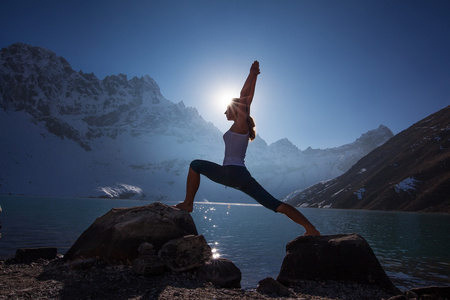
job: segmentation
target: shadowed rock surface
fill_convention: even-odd
[[[319,281],[330,280],[378,286],[391,293],[398,295],[399,291],[393,284],[386,274],[369,245],[364,238],[357,234],[339,234],[341,235],[317,236],[301,236],[288,243],[286,247],[286,256],[283,261],[277,280],[286,285],[295,285],[305,280],[317,280]]]
[[[207,281],[211,282],[214,286],[218,287],[227,288],[239,288],[242,286],[240,284],[242,276],[241,272],[239,269],[232,261],[225,258],[217,258],[208,261],[199,268],[197,272],[198,277]]]
[[[16,261],[21,262],[26,262],[24,263],[36,261],[42,258],[43,259],[52,260],[50,259],[55,259],[57,255],[57,248],[55,247],[39,247],[35,248],[21,248],[17,249],[15,256]]]
[[[158,255],[164,262],[167,268],[172,271],[177,272],[187,271],[200,266],[212,257],[211,249],[202,235],[197,236],[191,235],[172,240],[163,245]]]
[[[128,208],[114,208],[101,217],[97,218],[93,224],[83,233],[65,255],[63,259],[70,260],[92,258],[101,259],[113,263],[118,263],[131,264],[133,260],[137,258],[139,254],[138,249],[141,244],[146,242],[152,244],[157,252],[168,241],[187,235],[198,235],[197,230],[194,222],[189,213],[157,202],[144,206]]]

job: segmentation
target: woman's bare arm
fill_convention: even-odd
[[[252,84],[253,86],[253,92],[254,90],[254,86],[256,83],[256,78],[259,73],[260,73],[259,66],[259,62],[255,61],[252,65],[248,76],[245,82],[240,94],[240,98],[247,97],[249,96],[252,90]]]
[[[255,90],[257,77],[260,72],[259,66],[259,62],[255,61],[252,65],[248,76],[241,91],[240,98],[240,103],[244,105],[246,112],[247,115],[250,115],[250,106],[252,102]]]

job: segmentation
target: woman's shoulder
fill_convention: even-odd
[[[244,135],[248,135],[249,134],[248,127],[246,124],[240,125],[242,124],[238,124],[238,122],[234,122],[234,123],[230,128],[228,131],[229,132],[232,134]]]

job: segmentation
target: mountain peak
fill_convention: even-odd
[[[198,114],[195,110],[188,109],[181,105],[170,102],[161,95],[159,86],[150,76],[134,77],[128,81],[127,74],[110,75],[100,80],[92,73],[75,72],[64,58],[57,56],[54,52],[38,47],[17,43],[1,50],[0,67],[1,80],[0,85],[0,107],[6,110],[22,111],[31,114],[37,123],[42,123],[49,131],[62,138],[67,138],[75,140],[85,149],[92,149],[88,145],[95,139],[104,136],[115,137],[119,134],[132,131],[136,134],[165,131],[173,127],[183,129],[192,128],[193,124],[204,127],[206,135],[211,134],[211,127]]]

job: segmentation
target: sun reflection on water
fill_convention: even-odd
[[[220,256],[220,252],[219,254],[217,248],[213,248],[211,249],[212,253],[212,258],[215,259],[219,258]]]

